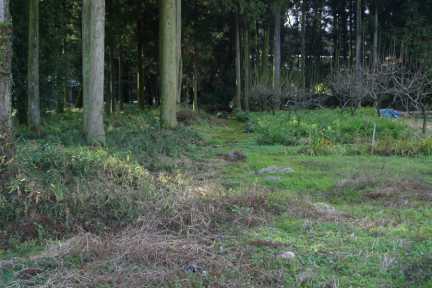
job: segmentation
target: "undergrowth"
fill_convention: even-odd
[[[175,173],[181,163],[174,159],[181,159],[194,152],[202,142],[199,136],[190,128],[183,126],[176,130],[161,130],[157,119],[152,112],[145,113],[130,111],[121,115],[116,115],[107,120],[107,144],[103,147],[90,147],[83,144],[81,130],[80,112],[70,111],[61,115],[49,115],[39,136],[23,128],[17,132],[17,156],[15,165],[17,173],[0,194],[0,230],[6,230],[10,237],[25,240],[37,238],[43,239],[50,236],[61,237],[68,233],[82,229],[98,233],[118,228],[131,223],[152,206],[152,201],[172,201],[174,188],[161,187],[159,177],[164,173]]]
[[[313,155],[326,155],[340,153],[349,155],[368,154],[410,156],[421,155],[425,156],[432,155],[432,140],[428,138],[423,138],[413,131],[405,121],[401,120],[384,119],[377,116],[375,111],[371,109],[362,109],[355,115],[339,110],[325,110],[320,110],[289,112],[280,112],[273,114],[253,113],[249,115],[248,129],[256,134],[257,143],[263,145],[272,145],[276,144],[302,147],[298,152]]]
[[[173,131],[161,131],[153,112],[119,114],[107,120],[108,141],[106,146],[97,148],[81,145],[79,114],[72,112],[49,119],[42,137],[21,129],[18,136],[17,176],[3,195],[1,212],[0,245],[13,234],[18,239],[9,239],[6,253],[0,249],[0,269],[0,287],[4,282],[7,287],[145,287],[431,287],[431,182],[429,157],[404,158],[399,156],[430,155],[430,140],[417,137],[402,121],[377,119],[370,111],[363,111],[350,122],[352,115],[326,111],[308,111],[304,116],[310,123],[309,134],[291,134],[308,136],[293,144],[256,145],[261,133],[254,121],[259,118],[277,118],[278,127],[286,132],[284,113],[268,114],[236,114],[237,119],[200,123]],[[368,119],[372,122],[378,120],[376,145],[370,146]],[[66,237],[75,236],[59,244],[50,242],[41,252],[41,244],[47,239]],[[289,173],[261,174],[262,169],[270,167],[288,169]],[[340,123],[339,129],[319,129],[321,123]],[[234,150],[244,156],[238,161],[229,161],[227,157]],[[280,255],[288,252],[292,259],[283,259]],[[191,115],[180,115],[186,124]],[[21,242],[30,239],[42,240]]]

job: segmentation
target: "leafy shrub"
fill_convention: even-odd
[[[420,139],[417,140],[413,139],[403,139],[395,140],[389,137],[378,142],[378,144],[374,147],[373,152],[376,154],[386,156],[394,155],[403,156],[416,156],[420,155],[425,156],[432,156],[432,138]]]
[[[324,155],[329,155],[334,153],[341,147],[339,147],[329,140],[324,138],[319,138],[321,139],[317,139],[310,145],[305,146],[301,149],[298,151],[301,153],[313,156]]]
[[[241,111],[237,111],[239,112],[236,112],[235,116],[236,120],[240,121],[238,122],[242,122],[246,123],[250,120],[249,113],[247,112]]]
[[[39,137],[24,129],[19,131],[17,145],[17,161],[18,173],[8,184],[6,191],[0,191],[0,230],[4,229],[25,234],[28,229],[21,228],[24,224],[31,227],[33,232],[40,229],[62,234],[78,227],[97,232],[127,224],[144,213],[152,202],[171,197],[171,187],[156,190],[156,180],[149,169],[173,169],[177,164],[172,158],[181,158],[183,154],[187,154],[197,150],[193,148],[201,143],[201,138],[189,127],[180,127],[176,131],[159,129],[159,120],[150,111],[146,113],[129,113],[113,115],[107,122],[107,146],[96,148],[82,145],[79,113],[69,112],[62,115],[49,117],[43,130],[45,134]]]
[[[281,112],[274,114],[265,114],[251,113],[251,121],[255,130],[258,143],[263,144],[300,145],[317,143],[321,139],[325,139],[335,144],[349,144],[370,143],[375,125],[376,125],[376,134],[378,138],[407,139],[410,135],[410,131],[407,125],[401,122],[380,118],[375,115],[375,111],[364,109],[362,112],[355,115],[347,114],[340,110],[325,110],[303,111],[295,113]]]
[[[14,223],[19,226],[32,218],[36,219],[32,225],[45,225],[46,229],[63,230],[71,230],[78,226],[93,231],[126,224],[132,219],[138,217],[144,208],[143,203],[151,198],[154,194],[153,177],[141,166],[129,160],[114,157],[102,149],[79,148],[75,149],[65,148],[60,145],[46,143],[41,145],[34,144],[20,147],[17,161],[21,171],[10,184],[6,192],[1,194],[0,207],[1,227],[9,223]],[[50,219],[50,223],[37,223],[40,216],[44,219]]]

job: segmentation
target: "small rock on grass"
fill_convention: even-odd
[[[185,272],[190,273],[199,273],[203,272],[203,268],[198,265],[194,263],[193,263],[186,265],[184,269]]]
[[[318,202],[320,203],[314,203],[313,205],[316,210],[320,213],[325,214],[336,214],[339,212],[334,207],[326,203]]]
[[[271,166],[258,170],[257,173],[258,175],[275,174],[290,174],[294,172],[294,171],[292,168],[288,167],[281,167]]]
[[[245,154],[239,151],[234,151],[227,153],[222,156],[224,160],[232,162],[244,161],[247,158]]]
[[[307,282],[312,280],[315,276],[315,272],[310,268],[307,268],[306,270],[300,273],[297,277],[297,282],[300,286],[301,285]]]
[[[287,251],[282,253],[278,255],[277,254],[277,258],[285,260],[289,262],[295,259],[296,257],[295,253],[291,251]]]

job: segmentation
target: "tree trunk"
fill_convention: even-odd
[[[124,107],[123,106],[124,99],[123,98],[122,79],[122,72],[121,55],[120,57],[121,52],[119,50],[119,55],[117,65],[118,63],[117,70],[117,96],[116,94],[117,98],[118,108],[121,112],[122,111]]]
[[[182,91],[183,79],[183,70],[182,49],[182,4],[181,0],[177,0],[176,5],[176,14],[177,36],[177,49],[178,71],[178,84],[177,99],[177,103],[180,104],[181,102]]]
[[[335,6],[332,8],[333,12],[333,25],[334,29],[333,36],[333,56],[334,60],[332,64],[332,69],[336,70],[334,71],[339,71],[340,69],[340,33],[339,29],[340,25],[340,13],[338,8],[337,7],[338,3],[335,3]]]
[[[361,0],[357,0],[356,17],[356,80],[359,81],[361,80],[362,74],[361,76],[362,70],[362,45],[363,47],[362,38],[362,2]]]
[[[192,81],[193,99],[193,107],[192,105],[193,111],[198,112],[199,109],[198,104],[198,75],[197,66],[194,62],[193,67],[193,77]]]
[[[373,66],[376,68],[378,66],[379,62],[378,41],[379,25],[379,18],[378,1],[375,1],[374,14],[374,24],[373,43]]]
[[[249,111],[249,104],[250,82],[250,55],[249,48],[250,50],[249,43],[249,30],[248,23],[247,19],[245,19],[244,24],[244,46],[243,44],[244,52],[243,54],[244,58],[243,64],[244,70],[244,107],[246,111]]]
[[[82,0],[82,71],[82,89],[80,94],[77,100],[77,107],[90,107],[87,103],[90,94],[89,90],[91,70],[90,61],[90,45],[91,31],[90,27],[91,23],[91,0]],[[83,117],[84,133],[86,130],[88,120],[87,118],[88,114],[84,110]]]
[[[307,59],[306,38],[306,29],[307,9],[307,0],[302,0],[301,24],[301,44],[302,64],[302,71],[303,73],[302,82],[303,89],[306,89],[307,85],[307,71],[306,67],[307,63]]]
[[[160,86],[161,110],[161,126],[164,128],[173,129],[177,127],[176,111],[176,107],[178,88],[178,67],[177,32],[177,0],[160,0],[160,75],[161,79]]]
[[[346,3],[342,3],[344,4],[341,7],[341,12],[340,10],[341,15],[340,20],[341,18],[339,30],[341,31],[341,36],[340,41],[342,58],[341,65],[342,63],[345,67],[349,65],[349,59],[348,61],[349,52],[348,45],[349,41],[348,28],[348,16],[346,8]]]
[[[56,110],[58,114],[64,113],[65,104],[65,100],[67,95],[67,67],[68,65],[66,57],[65,46],[65,39],[66,35],[65,34],[61,48],[61,50],[58,56],[58,64],[56,68],[56,75],[57,73],[56,82],[56,95],[57,101]]]
[[[2,190],[1,186],[6,184],[9,174],[10,162],[14,157],[15,149],[12,134],[11,111],[11,80],[12,76],[11,72],[12,52],[12,45],[11,41],[12,29],[11,19],[9,11],[9,0],[0,0],[0,51],[2,51],[1,55],[0,70],[0,190]]]
[[[264,44],[263,51],[261,61],[261,84],[263,84],[266,86],[270,86],[271,84],[271,78],[269,66],[270,42],[270,25],[266,25],[264,33]]]
[[[108,80],[107,83],[107,87],[105,103],[105,111],[107,115],[112,114],[115,109],[115,102],[113,88],[113,61],[114,57],[113,55],[114,51],[113,38],[114,37],[112,23],[109,23],[108,27],[107,46],[107,53],[108,51],[107,59],[108,63],[107,72],[107,76]],[[107,14],[111,18],[113,14],[112,5],[112,0],[107,0],[106,4]]]
[[[88,65],[86,65],[83,74],[86,86],[84,88],[84,114],[86,119],[84,129],[86,137],[88,143],[94,145],[105,144],[105,135],[103,119],[104,105],[104,63],[105,49],[104,45],[105,39],[105,0],[83,0],[83,15],[90,18],[83,18],[83,60],[88,60]]]
[[[137,87],[139,108],[142,110],[145,108],[145,92],[144,71],[143,46],[141,38],[143,34],[143,23],[142,19],[138,19],[137,24],[137,69],[138,73],[137,74]]]
[[[422,111],[423,122],[422,127],[422,131],[424,135],[427,133],[427,112],[425,107],[422,107],[421,111]]]
[[[273,5],[274,27],[273,60],[273,88],[276,94],[274,101],[274,109],[279,110],[281,101],[280,97],[281,91],[281,32],[281,5],[279,1],[275,1]]]
[[[315,12],[314,19],[314,50],[313,48],[314,54],[313,77],[312,83],[314,87],[320,81],[321,75],[320,77],[321,71],[321,64],[322,42],[322,31],[321,26],[322,16],[323,2],[322,0],[316,0],[314,7]]]
[[[112,53],[112,46],[110,42],[109,46],[107,53],[108,51],[108,65],[107,69],[108,69],[107,74],[108,78],[106,95],[105,104],[105,111],[107,115],[113,114],[114,108],[113,85],[113,69],[112,64],[113,60]]]
[[[236,76],[236,93],[233,102],[234,109],[241,112],[241,60],[240,39],[240,28],[239,13],[240,12],[236,11],[235,20],[235,44],[236,56],[235,60]]]
[[[348,28],[349,26],[348,52],[349,56],[348,57],[348,64],[350,69],[352,69],[354,65],[354,53],[353,49],[355,40],[353,39],[355,38],[354,33],[354,27],[356,22],[355,19],[355,6],[353,1],[358,1],[356,0],[350,0],[349,3],[349,9],[348,7],[349,13],[349,23]]]
[[[27,77],[28,85],[28,123],[31,128],[39,132],[41,123],[40,108],[39,83],[39,0],[29,0],[29,24],[28,22],[29,31],[28,38],[29,36],[28,57],[28,73]]]
[[[255,20],[254,22],[255,22],[254,41],[255,49],[254,54],[255,52],[254,67],[254,86],[256,86],[258,85],[260,81],[259,76],[259,64],[260,54],[259,35],[259,30],[258,21]]]

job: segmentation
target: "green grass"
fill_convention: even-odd
[[[151,110],[145,113],[133,110],[112,117],[106,120],[107,132],[107,144],[102,147],[90,147],[85,145],[81,133],[81,114],[77,111],[69,111],[61,115],[48,115],[43,126],[41,135],[36,135],[25,128],[19,129],[17,135],[17,156],[16,163],[17,177],[8,184],[7,193],[0,194],[0,230],[6,229],[8,233],[17,233],[16,237],[26,239],[37,234],[39,238],[63,236],[65,232],[73,232],[77,229],[84,228],[90,231],[104,232],[108,229],[129,224],[147,209],[142,203],[151,200],[157,200],[170,194],[160,192],[154,173],[174,173],[182,167],[181,159],[187,157],[202,146],[202,141],[194,130],[181,126],[177,131],[160,130],[157,116]],[[22,225],[26,222],[34,222],[30,225]],[[22,226],[33,226],[25,230]]]
[[[320,156],[299,155],[294,147],[273,143],[266,145],[260,137],[269,137],[259,130],[254,134],[242,134],[242,127],[237,127],[237,133],[232,131],[227,134],[225,145],[220,144],[224,141],[224,133],[217,132],[218,142],[226,151],[238,150],[248,155],[245,163],[231,164],[225,169],[224,180],[233,189],[245,190],[252,185],[261,185],[273,191],[267,197],[284,213],[276,217],[271,225],[246,232],[246,239],[256,239],[284,243],[298,256],[293,263],[282,263],[275,261],[273,256],[285,249],[261,248],[256,251],[255,259],[266,262],[271,261],[275,262],[271,269],[284,271],[285,287],[296,287],[301,284],[305,287],[432,287],[432,267],[431,263],[432,249],[432,211],[431,198],[427,201],[410,197],[410,187],[402,188],[402,195],[387,199],[375,199],[367,198],[368,193],[384,189],[392,185],[396,189],[402,179],[416,183],[424,183],[430,190],[432,183],[432,162],[430,157],[421,157],[411,158],[391,156],[383,157],[371,155],[355,156],[338,155]],[[293,199],[304,201],[308,203],[326,203],[349,218],[338,221],[329,220],[324,217],[307,217],[290,212]],[[294,168],[294,173],[286,175],[278,175],[279,181],[268,181],[265,176],[259,176],[254,172],[268,166],[289,167]],[[268,125],[281,125],[284,134],[292,126],[281,123],[275,124],[271,120],[284,117],[254,114],[255,119],[266,119]],[[354,182],[362,177],[368,179],[363,183],[348,185],[338,188],[342,180],[351,178]],[[320,123],[327,123],[330,111],[325,111],[323,120],[318,116],[310,117],[312,122],[319,118]],[[388,127],[402,127],[402,134],[407,128],[404,124],[391,122]],[[410,199],[408,204],[397,205],[398,197]],[[299,275],[311,274],[300,284]],[[240,135],[237,142],[232,141],[232,134]],[[214,135],[212,130],[206,130],[207,134]],[[265,267],[268,263],[262,263],[257,264]],[[308,118],[314,111],[303,117]],[[357,119],[366,117],[360,114]]]
[[[432,139],[425,137],[418,131],[414,132],[407,121],[384,119],[377,116],[374,110],[365,108],[353,115],[342,110],[332,110],[328,109],[307,111],[268,113],[252,113],[247,117],[241,117],[242,121],[247,119],[247,130],[254,131],[257,143],[261,145],[270,145],[274,144],[299,147],[296,152],[303,154],[316,155],[336,155],[340,154],[353,155],[369,154],[410,156],[421,155],[432,156]]]
[[[63,196],[71,193],[72,184],[101,176],[98,171],[115,175],[108,190],[103,184],[97,189],[110,195],[119,187],[126,187],[128,191],[139,191],[141,196],[114,197],[107,202],[97,199],[89,204],[125,202],[126,206],[100,206],[99,210],[117,214],[106,214],[103,218],[123,220],[130,223],[142,211],[134,205],[140,201],[154,197],[155,187],[131,189],[139,185],[154,183],[142,176],[161,172],[174,176],[190,170],[192,166],[219,159],[221,154],[239,150],[248,157],[245,161],[225,163],[217,169],[218,178],[205,180],[220,182],[225,189],[225,196],[246,195],[252,191],[262,192],[273,211],[264,225],[248,227],[229,222],[219,233],[228,235],[224,243],[228,257],[236,258],[235,251],[240,249],[250,268],[247,272],[236,270],[213,279],[217,283],[231,283],[236,279],[245,287],[378,287],[432,287],[432,158],[428,156],[404,157],[392,155],[386,156],[332,152],[328,154],[299,153],[299,146],[275,142],[265,144],[260,139],[262,135],[259,129],[249,133],[248,123],[232,119],[227,121],[203,121],[191,127],[182,127],[176,132],[162,132],[157,127],[157,118],[151,113],[121,115],[108,121],[108,143],[106,147],[95,149],[83,146],[80,139],[78,115],[68,112],[60,122],[55,115],[48,123],[45,138],[32,140],[32,134],[24,130],[20,134],[18,162],[26,178],[37,182],[43,187],[50,187],[50,194],[61,198],[61,194],[55,187],[65,189]],[[338,133],[346,133],[337,145],[351,145],[355,149],[364,143],[352,141],[367,136],[370,127],[366,129],[360,124],[351,129],[352,123],[385,123],[381,131],[393,131],[393,139],[402,139],[408,135],[417,135],[404,122],[382,121],[368,111],[363,111],[351,122],[348,114],[327,110],[309,112],[305,115],[298,115],[308,124],[325,125],[346,119],[348,128],[341,128]],[[252,119],[264,118],[271,129],[273,119],[284,134],[290,127],[285,121],[289,117],[281,113],[274,116],[270,114],[253,114]],[[15,245],[15,249],[0,255],[4,259],[19,256],[32,255],[40,249],[37,243],[26,246]],[[258,175],[257,171],[270,166],[291,167],[294,173],[273,175]],[[230,208],[232,213],[244,214],[246,218],[254,213],[254,209],[236,205]],[[187,283],[195,283],[195,287],[204,287],[210,280],[195,274]],[[252,239],[286,245],[277,247],[249,245]],[[297,256],[291,261],[280,260],[275,255],[290,250]],[[173,191],[179,189],[179,183],[171,183],[172,177],[164,182],[157,182],[158,188],[173,187]],[[16,271],[4,270],[2,283],[12,283]],[[79,267],[83,264],[76,259],[66,259],[66,266]],[[175,161],[183,158],[193,159],[191,167]],[[95,206],[81,204],[85,211],[91,211]],[[88,219],[98,218],[90,214],[83,214]],[[65,176],[74,179],[65,183]],[[25,260],[19,265],[30,265]],[[328,207],[324,212],[318,207]],[[204,172],[197,168],[196,174]]]

